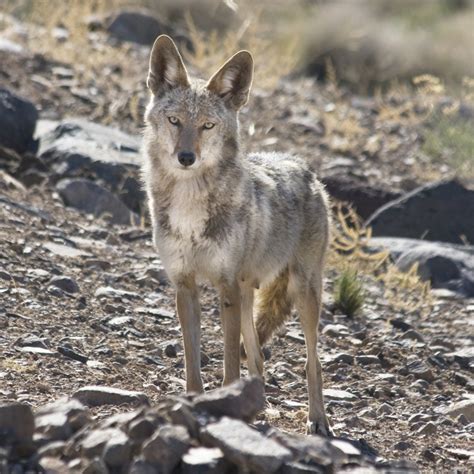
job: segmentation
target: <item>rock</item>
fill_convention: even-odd
[[[264,385],[261,379],[254,377],[253,378],[241,379],[231,384],[198,396],[194,400],[194,409],[198,411],[202,411],[217,417],[225,416],[250,421],[264,408],[265,400]]]
[[[360,355],[355,357],[355,361],[360,365],[366,366],[367,365],[380,365],[381,363],[380,359],[376,356],[372,355]]]
[[[132,299],[136,299],[140,297],[138,293],[126,291],[127,290],[121,290],[110,287],[99,287],[95,292],[95,297],[108,297],[122,299],[120,298]]]
[[[346,325],[338,324],[328,324],[322,329],[322,334],[332,337],[340,337],[344,336],[349,335],[349,330]]]
[[[424,339],[422,335],[418,332],[412,329],[410,329],[406,331],[401,337],[402,340],[415,340],[420,342],[424,342]]]
[[[106,27],[110,35],[122,41],[132,42],[144,45],[152,45],[155,39],[166,31],[160,21],[149,12],[145,10],[121,11],[111,16]]]
[[[453,362],[457,362],[461,367],[468,370],[473,368],[474,360],[474,347],[465,347],[465,348],[450,352],[445,354],[445,357],[452,360]]]
[[[403,331],[407,331],[412,328],[412,326],[401,318],[393,318],[389,320],[390,323],[394,328],[399,329]]]
[[[460,415],[464,415],[470,422],[474,422],[474,397],[469,399],[460,401],[454,403],[446,409],[444,413],[449,416],[454,418]]]
[[[88,435],[80,442],[80,446],[82,454],[87,457],[91,459],[102,454],[104,448],[108,442],[116,438],[120,439],[122,436],[122,431],[116,428],[107,428],[105,429],[97,429],[90,431]]]
[[[219,474],[227,472],[228,463],[225,460],[222,451],[218,448],[192,447],[183,457],[181,463],[181,474]]]
[[[67,439],[90,421],[90,417],[86,408],[78,400],[63,398],[38,409],[35,414],[36,432],[41,433],[43,437],[54,441]]]
[[[104,447],[102,457],[105,463],[111,468],[117,468],[127,466],[131,459],[132,451],[130,442],[127,436],[122,432],[117,432],[116,435],[108,440]]]
[[[23,153],[28,151],[35,153],[39,144],[33,138],[35,131],[38,114],[35,106],[30,102],[5,89],[0,87],[0,145],[14,150],[19,153]]]
[[[370,186],[361,180],[356,180],[352,177],[336,175],[322,177],[322,180],[331,197],[339,201],[350,203],[356,211],[359,216],[366,219],[374,213],[378,209],[384,205],[400,197],[400,193],[388,190],[381,187]]]
[[[377,414],[380,415],[385,415],[390,414],[394,411],[393,410],[392,406],[387,403],[383,403],[377,410]]]
[[[78,390],[73,394],[73,398],[77,399],[87,406],[99,406],[108,404],[115,405],[119,405],[129,403],[133,404],[144,403],[149,403],[148,397],[144,393],[140,392],[124,390],[116,388],[104,386],[87,386]]]
[[[325,399],[329,400],[344,401],[354,401],[358,399],[359,398],[355,395],[349,392],[343,390],[333,389],[323,389],[323,394]]]
[[[108,190],[93,182],[85,179],[63,179],[57,185],[57,189],[64,202],[68,206],[73,207],[81,211],[100,217],[106,216],[110,218],[111,223],[123,225],[138,225],[139,221],[139,217],[135,214],[117,197]]]
[[[6,402],[0,404],[0,433],[1,433],[14,440],[21,441],[29,441],[32,439],[35,427],[34,416],[30,406],[26,404],[17,402]]]
[[[437,429],[436,425],[432,422],[428,422],[419,428],[416,432],[416,434],[421,435],[431,435],[436,433]]]
[[[401,442],[397,442],[392,448],[398,451],[405,451],[410,448],[413,447],[413,443],[409,441],[399,441]]]
[[[65,276],[56,276],[50,280],[49,284],[62,290],[67,293],[73,294],[79,292],[79,288],[75,280],[69,277]]]
[[[41,472],[44,472],[48,474],[64,474],[68,472],[68,467],[66,463],[59,458],[55,457],[46,456],[41,458],[40,465],[42,469]]]
[[[384,248],[388,249],[397,267],[403,271],[408,271],[416,262],[418,266],[418,273],[422,279],[430,281],[433,288],[445,288],[465,295],[470,297],[474,296],[474,246],[449,244],[441,242],[429,242],[411,239],[393,238],[373,238],[370,242],[370,250],[378,251]]]
[[[407,364],[407,368],[409,373],[415,376],[415,378],[423,380],[430,383],[434,381],[435,377],[431,369],[425,362],[415,359]]]
[[[366,225],[372,228],[373,236],[381,236],[402,237],[416,239],[422,238],[431,241],[439,241],[463,244],[463,238],[469,242],[474,242],[474,227],[471,222],[474,214],[474,193],[455,180],[432,183],[421,187],[383,206],[368,218]]]
[[[219,447],[228,459],[239,466],[243,470],[257,472],[263,474],[276,472],[284,462],[292,458],[292,455],[290,451],[275,441],[266,437],[243,422],[239,420],[224,417],[216,423],[211,423],[201,430],[201,438],[205,445]]]
[[[166,474],[170,473],[176,466],[185,452],[189,449],[191,441],[187,430],[183,426],[165,425],[157,430],[151,439],[144,444],[143,449],[143,456],[146,461],[156,466],[160,472]]]
[[[128,434],[131,439],[136,442],[142,443],[146,439],[150,437],[157,428],[156,423],[154,419],[150,417],[146,417],[142,418],[139,418],[130,422],[128,429]]]
[[[338,353],[325,359],[326,362],[331,364],[334,363],[342,363],[346,364],[351,365],[354,363],[354,358],[355,357],[350,354],[344,353]]]

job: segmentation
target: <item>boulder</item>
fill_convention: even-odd
[[[462,244],[466,241],[474,243],[474,227],[473,223],[474,209],[474,191],[467,189],[458,180],[451,180],[432,183],[421,187],[383,206],[367,219],[366,225],[372,228],[373,236],[381,236],[400,237],[448,242]]]
[[[145,194],[141,186],[139,176],[139,167],[141,163],[140,148],[140,138],[126,134],[116,128],[93,123],[83,119],[69,119],[62,122],[47,123],[39,122],[40,134],[40,146],[39,150],[41,161],[50,171],[51,180],[55,182],[63,178],[87,178],[101,181],[111,192],[118,195],[123,202],[134,212],[139,212],[142,208],[145,198]]]
[[[378,209],[389,202],[399,198],[402,195],[398,192],[388,190],[381,187],[374,187],[350,177],[342,176],[327,176],[322,178],[322,182],[324,183],[329,194],[334,199],[351,204],[361,218],[366,219],[374,213]]]
[[[388,249],[394,262],[401,271],[408,271],[416,262],[418,266],[418,273],[423,280],[430,281],[433,288],[445,288],[469,297],[474,297],[474,246],[449,244],[442,242],[428,242],[414,239],[396,238],[373,238],[370,242],[370,250],[377,251],[384,249]]]
[[[144,45],[152,45],[157,36],[167,32],[165,28],[161,22],[149,12],[145,10],[124,10],[111,15],[107,22],[106,29],[111,36],[122,41],[132,42]]]
[[[203,411],[214,416],[225,416],[250,421],[264,408],[265,402],[264,384],[261,379],[255,377],[239,380],[231,384],[198,396],[194,400],[194,409],[198,411]]]
[[[0,88],[0,145],[4,147],[12,149],[19,153],[30,152],[36,152],[39,144],[33,138],[38,117],[38,113],[36,107],[30,102],[16,95],[4,88]]]
[[[106,189],[90,180],[84,179],[63,179],[57,185],[57,189],[65,204],[81,211],[100,217],[109,217],[112,224],[127,225],[139,225],[139,217],[134,213],[116,196]]]

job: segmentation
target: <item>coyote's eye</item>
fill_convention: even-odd
[[[215,123],[211,122],[206,122],[204,125],[204,129],[210,130],[211,129],[215,126]]]
[[[168,119],[170,123],[174,125],[178,125],[179,123],[179,119],[177,117],[173,116],[169,116]]]

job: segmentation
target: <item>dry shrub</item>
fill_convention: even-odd
[[[364,227],[354,210],[347,206],[339,205],[336,210],[336,225],[329,260],[329,266],[342,275],[350,269],[356,269],[361,278],[373,283],[380,282],[383,286],[384,296],[392,307],[397,311],[428,313],[431,307],[430,283],[421,280],[417,272],[417,265],[415,265],[407,272],[401,272],[391,260],[388,250],[376,252],[370,250],[371,245],[370,241],[372,235],[371,228]]]

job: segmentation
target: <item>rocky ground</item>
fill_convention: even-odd
[[[25,46],[38,32],[31,27],[8,36],[22,51],[0,47],[0,87],[31,101],[39,111],[38,144],[20,134],[20,146],[3,141],[0,150],[0,399],[29,405],[35,410],[54,400],[69,397],[85,386],[109,386],[139,392],[154,406],[184,392],[183,352],[173,302],[174,294],[154,249],[138,182],[140,116],[145,99],[146,47],[127,45],[127,65],[116,67],[125,51],[119,44],[108,74],[86,75],[78,64],[58,62]],[[330,294],[338,269],[328,268],[328,294],[321,324],[320,351],[323,368],[327,411],[337,436],[356,441],[352,455],[341,445],[343,455],[332,452],[326,464],[303,450],[310,466],[281,472],[321,472],[377,463],[382,470],[384,461],[402,459],[423,471],[469,471],[473,461],[472,324],[474,314],[472,248],[464,245],[461,236],[473,231],[461,215],[471,216],[472,192],[457,184],[422,193],[422,202],[433,198],[431,208],[440,209],[437,200],[458,196],[460,232],[448,242],[452,258],[439,261],[449,251],[431,249],[422,264],[435,289],[425,303],[410,311],[387,297],[383,282],[363,275],[366,296],[363,310],[351,319],[334,308]],[[283,82],[271,93],[257,86],[250,104],[242,113],[243,131],[251,149],[288,150],[314,161],[333,196],[351,201],[365,220],[383,205],[428,182],[451,174],[450,168],[432,164],[419,148],[424,125],[416,118],[426,113],[427,97],[362,98],[306,78]],[[307,398],[304,374],[304,342],[295,316],[274,339],[266,351],[266,401],[256,417],[256,426],[263,431],[270,426],[289,433],[304,433]],[[36,447],[42,447],[39,457],[61,459],[63,472],[105,472],[108,457],[99,459],[104,443],[84,450],[80,435],[65,443],[76,428],[65,430],[66,434],[45,436],[37,415]],[[222,376],[222,336],[216,293],[204,286],[201,299],[203,312],[202,365],[206,391],[219,387]],[[131,410],[133,406],[119,397],[118,402],[90,408],[83,424],[88,430],[106,427],[111,415]],[[242,453],[238,460],[216,441],[173,431],[184,450],[202,443],[220,448],[232,466],[263,472]],[[116,126],[132,135],[122,135],[116,130],[91,130],[90,123],[55,122],[72,116]],[[413,224],[406,223],[386,237],[421,237],[405,233]],[[115,421],[130,438],[129,423],[141,413]],[[88,208],[85,197],[95,196],[102,206]],[[436,97],[439,108],[454,100]],[[108,38],[98,35],[92,40],[105,45]],[[142,444],[131,448],[136,455],[144,452]],[[59,140],[72,137],[80,141],[65,144]],[[284,454],[275,470],[291,458]],[[153,430],[162,423],[154,413]],[[454,212],[448,207],[441,210],[448,216]],[[45,444],[62,441],[45,450]],[[319,453],[330,447],[319,445]]]

